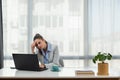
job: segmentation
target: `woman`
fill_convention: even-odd
[[[54,65],[56,65],[61,66],[59,62],[59,54],[58,47],[57,46],[50,43],[45,40],[40,34],[36,34],[33,39],[33,43],[31,45],[32,53],[34,54],[38,54],[38,58],[40,61],[41,62],[40,67],[42,68],[46,67],[49,68]],[[36,51],[35,49],[36,47]]]

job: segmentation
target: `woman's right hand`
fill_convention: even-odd
[[[34,49],[36,45],[35,46],[35,42],[34,41],[31,45],[32,54],[33,52],[34,54]]]

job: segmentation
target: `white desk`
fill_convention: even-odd
[[[108,80],[106,79],[111,80],[120,80],[119,77],[120,79],[120,74],[119,70],[118,72],[109,72],[111,73],[107,76],[98,76],[97,77],[96,72],[97,71],[93,70],[95,73],[95,75],[93,76],[83,76],[85,75],[81,76],[76,76],[75,74],[75,70],[85,70],[81,68],[61,68],[61,71],[59,72],[52,72],[49,68],[48,70],[39,72],[40,71],[36,72],[38,71],[25,71],[13,69],[7,68],[2,68],[4,69],[0,69],[0,80],[3,79],[10,79],[8,80],[13,79],[47,79],[45,80],[52,79],[57,79],[62,80],[67,79],[71,80],[76,79],[89,80],[87,79],[92,80],[101,80],[99,79],[104,80]],[[91,70],[93,69],[88,69]]]

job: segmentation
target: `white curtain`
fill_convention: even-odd
[[[28,51],[27,46],[28,48],[27,43],[28,42],[27,35],[28,35],[27,30],[28,29],[27,26],[27,0],[3,0],[2,7],[3,5],[3,26],[4,42],[4,56],[6,57],[10,57],[12,53],[22,52],[26,52]]]
[[[104,52],[108,52],[112,54],[115,58],[110,61],[110,68],[114,69],[119,68],[120,70],[120,68],[116,66],[120,66],[117,62],[119,62],[120,60],[120,7],[119,3],[120,5],[120,0],[88,0],[88,20],[89,24],[88,22],[89,32],[89,51],[90,55],[95,55],[100,51]],[[89,65],[91,66],[92,62],[90,60]]]
[[[88,0],[88,5],[89,3],[88,10],[88,20],[89,24],[88,22],[89,30],[89,37],[90,47],[89,51],[92,55],[97,54],[98,51],[106,52],[110,52],[113,55],[119,55],[120,51],[120,23],[120,0]]]

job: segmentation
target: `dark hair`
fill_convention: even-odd
[[[35,41],[37,39],[42,39],[43,41],[43,37],[38,33],[34,36],[33,40]]]

